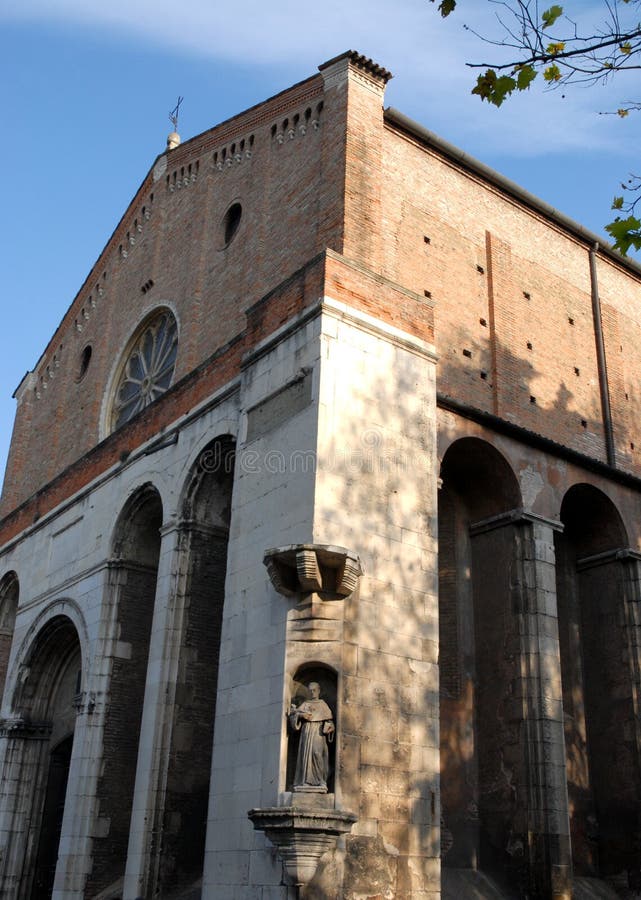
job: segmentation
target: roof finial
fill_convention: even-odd
[[[169,135],[167,139],[167,149],[171,150],[175,148],[179,145],[181,140],[177,130],[179,113],[180,107],[183,101],[183,97],[179,96],[176,105],[169,114],[169,118],[173,126],[174,130]]]

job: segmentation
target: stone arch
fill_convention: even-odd
[[[100,818],[107,827],[94,839],[92,852],[93,866],[87,882],[87,896],[98,893],[123,877],[125,870],[147,674],[150,641],[159,565],[163,508],[159,492],[152,483],[145,483],[130,496],[117,519],[111,541],[112,551],[109,598],[110,636],[107,655],[110,677],[104,712],[103,761],[97,792],[100,802]]]
[[[510,464],[503,454],[486,441],[475,437],[464,437],[453,442],[443,455],[440,474],[443,481],[456,486],[457,491],[465,495],[467,504],[474,519],[478,520],[509,510],[517,508],[521,505],[521,494],[517,478]]]
[[[17,881],[19,897],[49,898],[53,891],[74,741],[78,705],[83,687],[81,642],[74,622],[62,612],[54,612],[23,646],[19,677],[16,682],[12,700],[12,717],[4,723],[5,748],[2,807],[13,819],[8,830],[11,837],[3,859],[3,879],[6,884]]]
[[[230,435],[222,435],[210,441],[199,453],[187,474],[179,503],[180,515],[177,540],[180,575],[177,582],[172,637],[176,657],[175,678],[169,689],[173,692],[168,704],[168,739],[163,803],[156,813],[158,820],[157,829],[162,835],[162,854],[159,846],[151,863],[153,890],[168,893],[178,885],[191,883],[202,875],[211,770],[221,634],[236,444]]]
[[[502,881],[514,883],[520,876],[512,870],[512,859],[505,853],[512,833],[517,829],[518,808],[526,789],[527,774],[508,755],[522,724],[509,696],[518,677],[518,627],[513,611],[513,593],[520,546],[516,521],[521,514],[521,496],[516,476],[505,458],[492,445],[477,438],[461,438],[448,448],[441,465],[442,486],[439,493],[439,642],[441,747],[442,853],[445,880],[450,869],[483,870]]]
[[[233,478],[235,463],[235,438],[227,433],[209,441],[199,453],[185,480],[180,506],[183,520],[203,522],[212,527],[222,527],[228,530],[231,513],[231,487],[230,482]]]
[[[76,601],[68,597],[60,597],[52,602],[37,615],[20,641],[16,644],[13,662],[6,684],[7,704],[11,716],[19,716],[25,681],[25,675],[31,671],[31,663],[35,650],[44,636],[54,627],[51,623],[60,620],[68,620],[78,636],[82,658],[82,684],[86,683],[88,671],[88,661],[86,649],[88,645],[88,635],[86,623],[82,612]]]
[[[76,654],[80,661],[78,681],[78,692],[82,678],[82,659],[77,629],[70,617],[56,610],[53,615],[48,615],[46,621],[42,623],[26,649],[21,656],[20,673],[13,698],[12,709],[15,715],[27,717],[32,720],[46,720],[49,716],[49,709],[52,701],[53,691],[61,670],[65,668],[67,658]]]
[[[162,501],[158,489],[150,482],[146,482],[134,490],[119,514],[112,536],[111,545],[111,557],[117,560],[137,561],[143,564],[155,564],[159,550],[159,530],[162,524]]]
[[[19,581],[17,575],[14,571],[9,571],[0,580],[0,701],[3,696],[8,667],[9,658],[13,636],[19,598]]]
[[[640,884],[641,864],[637,836],[640,825],[637,799],[641,794],[635,709],[631,631],[627,616],[634,575],[628,549],[628,538],[619,511],[609,497],[593,485],[582,483],[569,488],[560,507],[564,532],[556,535],[555,543],[568,796],[574,872],[578,876],[598,876],[621,881],[628,889]]]

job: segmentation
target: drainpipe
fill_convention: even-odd
[[[602,413],[606,445],[607,461],[610,466],[615,467],[616,463],[615,456],[613,425],[610,405],[608,377],[602,323],[601,309],[598,288],[596,260],[596,255],[599,249],[599,245],[597,241],[589,251],[591,291],[594,328],[597,354],[597,361],[602,409]]]

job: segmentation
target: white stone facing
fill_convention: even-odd
[[[240,389],[180,423],[176,440],[147,455],[141,450],[38,523],[0,554],[0,574],[15,569],[20,581],[20,600],[3,714],[10,718],[20,655],[25,654],[48,615],[73,608],[83,655],[83,689],[93,705],[82,710],[76,728],[55,895],[78,898],[91,863],[91,837],[109,832],[96,801],[105,710],[109,695],[111,658],[128,658],[132,648],[117,635],[109,563],[117,520],[128,499],[147,483],[158,489],[163,507],[163,528],[138,759],[124,897],[131,900],[144,891],[151,827],[160,798],[162,746],[166,746],[178,660],[171,636],[177,628],[173,606],[181,575],[176,536],[185,486],[195,460],[216,435],[238,434],[220,661],[203,896],[290,898],[293,890],[282,883],[282,869],[263,834],[253,830],[246,811],[278,804],[284,797],[287,738],[284,711],[292,676],[300,664],[316,661],[334,667],[339,678],[338,719],[346,734],[337,749],[336,805],[360,814],[353,833],[382,842],[394,859],[398,854],[396,832],[404,820],[411,855],[423,859],[438,856],[438,637],[435,588],[434,369],[430,347],[329,299],[261,344],[246,361]],[[292,628],[295,602],[274,592],[262,560],[268,547],[309,542],[345,546],[360,556],[365,571],[359,594],[336,602],[317,640],[306,644]],[[248,443],[246,424],[252,409],[302,376],[311,378],[311,402],[272,428],[267,423]],[[425,866],[414,861],[410,867],[417,897],[425,887]],[[393,796],[399,811],[391,820],[386,796]]]
[[[111,658],[129,656],[130,646],[119,641],[115,627],[113,593],[108,562],[113,555],[113,534],[120,513],[133,493],[151,482],[161,495],[164,521],[169,528],[176,519],[187,476],[203,448],[216,436],[236,433],[238,419],[237,396],[233,394],[216,407],[206,408],[199,417],[184,417],[176,441],[148,456],[144,447],[33,526],[0,552],[0,573],[14,570],[19,578],[20,593],[7,682],[2,703],[2,718],[13,718],[13,698],[23,669],[19,661],[27,656],[37,635],[56,614],[72,618],[80,639],[84,704],[77,718],[54,894],[54,898],[83,898],[85,877],[90,870],[92,837],[104,834],[110,823],[100,818],[96,794],[101,767],[104,714],[109,695]],[[162,629],[172,572],[172,549],[165,538],[161,555],[155,614],[156,625],[152,635],[147,692],[140,740],[141,766],[136,789],[136,809],[149,810],[154,802],[144,761],[161,738],[166,700],[156,690],[171,660],[165,659]],[[15,814],[7,793],[12,785],[5,783],[0,799],[0,852],[5,862],[4,885],[15,883],[5,866],[21,868],[23,862],[11,847],[16,843]],[[0,769],[6,772],[8,741],[0,739]],[[132,860],[139,859],[139,830],[132,828]]]

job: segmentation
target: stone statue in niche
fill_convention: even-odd
[[[331,710],[325,701],[320,697],[321,689],[317,682],[311,682],[307,685],[311,699],[305,700],[297,706],[292,704],[289,713],[289,722],[292,730],[301,732],[292,791],[299,792],[328,793],[327,781],[329,773],[329,759],[328,744],[334,740],[335,727]]]

